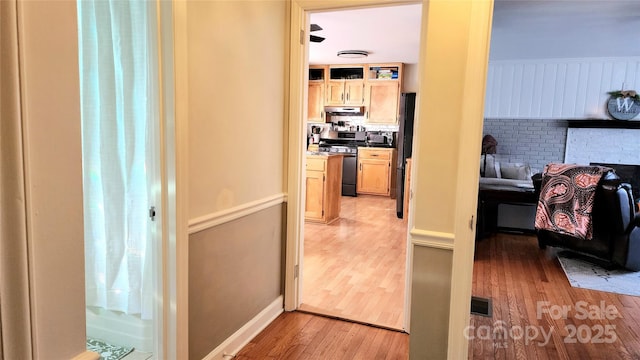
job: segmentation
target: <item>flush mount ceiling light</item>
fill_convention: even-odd
[[[338,57],[347,58],[363,58],[368,56],[368,52],[367,51],[359,50],[345,50],[341,51],[338,51],[337,55]]]

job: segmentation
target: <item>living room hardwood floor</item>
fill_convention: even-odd
[[[469,343],[469,358],[480,359],[640,359],[640,297],[629,296],[571,287],[556,256],[558,249],[550,248],[539,250],[535,235],[522,235],[497,234],[476,243],[472,295],[492,299],[494,312],[492,318],[475,315],[471,316],[471,334],[477,337]],[[602,306],[617,310],[620,316],[610,319],[601,310]],[[502,327],[511,332],[502,338],[497,337]],[[581,319],[587,313],[581,309],[591,310],[586,319]],[[520,337],[519,329],[524,330],[525,336]]]
[[[396,200],[386,197],[367,195],[360,195],[356,197],[342,196],[340,218],[331,224],[305,223],[305,230],[302,287],[302,302],[300,310],[332,316],[395,329],[402,329],[405,286],[407,222],[396,217]]]

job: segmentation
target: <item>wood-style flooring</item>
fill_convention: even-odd
[[[405,286],[407,222],[396,217],[396,200],[386,197],[367,195],[360,195],[356,197],[341,197],[340,218],[328,225],[308,222],[305,223],[302,293],[300,310],[333,316],[394,329],[402,329]]]
[[[571,287],[555,255],[556,249],[539,250],[535,236],[523,235],[497,234],[476,243],[473,280],[473,295],[492,299],[494,315],[490,318],[471,314],[469,335],[476,337],[469,341],[469,359],[640,359],[640,298]],[[408,334],[297,312],[283,314],[247,345],[235,358],[240,360],[253,359],[408,359]],[[580,320],[574,306],[581,300],[588,306],[612,305],[618,311],[619,317],[609,320],[594,312],[592,316],[605,319]],[[553,310],[565,306],[571,306],[565,319],[557,314],[545,312],[538,316],[537,309],[539,301],[548,302],[542,308]],[[530,338],[520,337],[519,329],[528,329]],[[506,336],[500,337],[501,333],[502,328],[507,330]],[[542,332],[551,335],[546,342]],[[538,336],[534,336],[533,326],[538,329]],[[573,334],[572,328],[581,329]],[[615,338],[611,343],[604,342]]]
[[[409,336],[405,333],[377,328],[356,323],[332,319],[312,314],[297,312],[288,312],[281,315],[237,354],[234,360],[293,359],[308,360],[318,359],[327,360],[349,360],[356,359],[369,360],[373,359],[406,360],[408,356],[408,346]]]
[[[493,299],[493,318],[471,315],[471,335],[477,337],[469,343],[469,358],[478,359],[640,359],[640,297],[629,296],[571,287],[556,257],[557,249],[549,248],[542,250],[538,248],[535,236],[498,234],[476,243],[472,295]],[[616,309],[620,316],[607,315],[599,309]]]

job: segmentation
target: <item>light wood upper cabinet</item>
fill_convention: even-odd
[[[365,99],[365,78],[364,74],[365,70],[365,65],[329,65],[329,79],[327,84],[326,105],[343,105],[360,106],[364,105]]]
[[[400,94],[402,87],[402,79],[403,63],[391,63],[389,64],[371,64],[367,65],[367,82],[365,98],[367,109],[365,116],[366,122],[377,124],[397,124],[399,113],[399,106]]]
[[[387,124],[396,124],[398,120],[399,106],[400,84],[397,82],[385,83],[387,82],[377,82],[367,84],[367,107],[366,120],[368,123]]]
[[[324,82],[311,82],[310,80],[308,90],[308,114],[307,118],[308,122],[320,123],[324,123],[325,121],[324,102],[325,86]]]
[[[343,105],[345,97],[344,90],[344,81],[340,80],[338,81],[329,81],[327,85],[326,92],[327,93],[326,100],[326,105]]]
[[[364,105],[365,97],[365,85],[364,80],[330,80],[327,86],[327,105],[346,105],[359,106]]]
[[[326,122],[327,118],[324,112],[324,106],[366,106],[365,122],[375,124],[397,124],[398,118],[400,93],[402,89],[402,79],[403,63],[388,63],[386,64],[374,64],[326,65],[313,65],[309,67],[308,110],[308,121],[314,123]]]
[[[395,178],[392,174],[392,170],[396,159],[396,150],[384,148],[358,148],[358,155],[357,193],[362,194],[381,195],[395,197]]]
[[[355,106],[364,105],[365,97],[365,85],[364,80],[345,80],[345,96],[346,98],[344,104],[347,105],[353,105]]]
[[[328,67],[326,66],[313,65],[309,67],[308,102],[308,106],[307,121],[313,123],[324,123],[326,119],[326,115],[324,111],[325,99],[325,93],[328,69]]]

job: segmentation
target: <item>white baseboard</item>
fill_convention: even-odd
[[[284,311],[283,304],[283,296],[281,295],[262,311],[206,356],[202,360],[227,360],[231,359],[247,344],[274,320]]]

